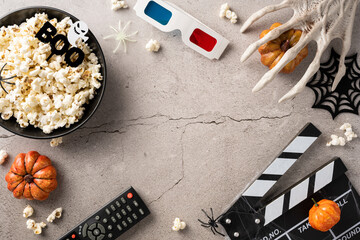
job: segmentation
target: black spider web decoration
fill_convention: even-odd
[[[360,68],[357,59],[357,54],[346,57],[345,63],[346,67],[346,72],[335,90],[336,91],[331,91],[332,84],[338,71],[339,61],[340,56],[332,47],[330,58],[327,62],[321,64],[320,68],[307,85],[310,88],[314,91],[316,99],[312,108],[318,108],[328,110],[334,120],[340,113],[351,113],[359,115],[360,97]]]

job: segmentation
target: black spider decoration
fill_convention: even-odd
[[[11,77],[5,78],[4,79],[1,75],[4,69],[7,64],[6,62],[2,68],[1,67],[0,74],[0,85],[3,90],[8,94],[8,93],[5,88],[4,89],[3,83],[12,84],[10,85],[15,85],[15,83],[12,83],[5,80],[9,80],[12,79],[18,76],[15,76],[17,75]]]
[[[210,228],[214,235],[216,235],[216,233],[224,237],[225,235],[219,232],[216,228],[218,228],[218,221],[223,215],[218,216],[216,219],[214,219],[213,210],[214,209],[210,208],[211,213],[211,217],[207,214],[205,210],[202,209],[202,210],[208,219],[208,223],[206,223],[199,219],[198,220],[201,224],[201,226],[206,228]]]
[[[346,72],[344,76],[341,80],[335,91],[331,91],[332,84],[338,71],[339,60],[340,56],[333,48],[331,51],[330,59],[326,62],[321,64],[321,66],[319,70],[307,85],[310,88],[314,91],[316,99],[312,108],[318,108],[328,110],[334,120],[338,114],[347,113],[359,114],[360,98],[360,68],[357,59],[357,54],[347,57],[345,61],[346,68]]]

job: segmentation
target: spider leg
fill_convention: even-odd
[[[208,215],[204,209],[201,209],[206,216],[211,220],[210,216]]]
[[[15,85],[15,83],[13,83],[5,81],[3,79],[1,80],[0,81],[11,85]]]
[[[222,214],[218,216],[214,221],[216,222],[224,215]]]
[[[114,38],[114,34],[109,35],[102,38],[105,39]]]
[[[2,77],[1,81],[5,80],[9,80],[14,78],[18,76],[11,76],[13,77],[3,78]]]
[[[249,17],[243,25],[240,31],[243,33],[245,31],[255,22],[259,19],[267,14],[284,8],[289,7],[288,1],[286,0],[285,0],[281,3],[276,5],[271,5],[264,8],[256,12]]]
[[[131,22],[132,21],[128,21],[124,27],[122,31],[125,32],[126,32]]]
[[[112,26],[109,27],[117,33],[119,32],[117,29]]]
[[[225,235],[221,233],[218,231],[216,230],[218,229],[214,228],[214,231],[218,234],[224,237]]]
[[[213,209],[211,208],[210,207],[211,215],[211,219],[214,219]]]
[[[203,224],[208,224],[202,221],[202,220],[198,219],[199,222]]]
[[[212,227],[210,228],[214,235],[216,235],[215,231],[214,233],[214,228]]]
[[[1,69],[0,71],[0,75],[1,75],[2,72],[7,64],[6,62]],[[0,77],[2,77],[0,76]]]
[[[8,94],[8,93],[2,84],[2,82],[0,80],[0,85],[3,90]]]
[[[121,30],[121,27],[122,23],[121,25],[121,20],[119,20],[118,27],[119,30]]]
[[[127,51],[127,47],[126,42],[123,38],[123,40],[121,40],[124,46],[124,53],[128,52]]]
[[[212,226],[208,225],[204,225],[202,224],[201,226],[206,228],[210,228]]]
[[[241,57],[241,62],[243,62],[247,60],[260,46],[272,40],[277,38],[282,34],[287,31],[295,27],[298,23],[298,19],[294,17],[292,17],[288,22],[272,30],[262,38],[248,46],[248,47],[245,51]]]
[[[308,34],[303,33],[298,43],[287,51],[286,52],[278,63],[270,70],[265,74],[255,86],[252,91],[256,92],[260,90],[273,80],[278,73],[291,61],[296,58],[296,57],[311,40],[312,35],[315,34],[315,31]]]
[[[126,36],[128,38],[133,36],[137,34],[139,32],[137,31],[134,32]]]
[[[293,97],[302,91],[305,87],[307,83],[314,75],[318,70],[320,67],[320,63],[321,57],[323,53],[326,49],[329,43],[326,43],[322,46],[318,44],[319,47],[313,61],[310,65],[310,66],[307,70],[303,76],[294,87],[279,100],[279,103],[289,99]]]
[[[113,54],[114,52],[115,54],[120,47],[121,43],[120,41],[117,45],[117,47],[113,50]]]

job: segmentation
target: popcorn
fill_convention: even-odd
[[[158,52],[158,51],[160,48],[160,43],[156,40],[151,39],[146,45],[145,48],[146,46],[147,51],[152,52]]]
[[[225,18],[225,17],[230,20],[230,22],[235,24],[237,21],[238,16],[237,15],[236,13],[230,10],[230,7],[228,3],[224,3],[226,4],[221,5],[219,16],[221,18]]]
[[[56,218],[60,218],[62,215],[62,208],[58,208],[56,209],[47,217],[47,221],[49,222],[53,222],[55,219]]]
[[[111,7],[113,11],[116,11],[122,8],[128,8],[128,7],[127,3],[123,0],[112,0],[112,7]]]
[[[34,211],[34,209],[29,205],[27,205],[23,211],[23,217],[27,218],[33,215]]]
[[[7,152],[4,150],[0,150],[0,165],[2,165],[6,160],[8,156]]]
[[[6,71],[3,72],[3,77],[18,76],[10,81],[16,85],[4,84],[8,94],[0,89],[0,113],[2,119],[7,120],[14,116],[20,127],[25,128],[30,124],[37,128],[42,129],[44,133],[51,133],[52,131],[61,127],[68,127],[72,124],[79,121],[84,113],[84,109],[83,105],[93,98],[96,93],[96,89],[100,88],[102,77],[100,71],[101,66],[98,63],[98,59],[87,44],[82,42],[77,46],[85,52],[85,58],[82,64],[76,68],[69,67],[64,60],[64,56],[53,56],[49,61],[45,61],[51,52],[51,48],[50,44],[40,42],[35,36],[45,22],[49,21],[47,14],[41,13],[27,20],[18,26],[14,25],[6,27],[0,27],[0,67],[7,63]],[[59,21],[55,19],[50,20],[57,30],[59,34],[66,34],[70,26],[68,22],[70,18],[67,17]],[[70,112],[67,108],[71,108]]]
[[[186,225],[186,223],[181,221],[179,218],[175,218],[174,223],[173,221],[174,225],[172,226],[172,230],[175,231],[179,231],[185,229]]]
[[[357,138],[357,134],[356,134],[353,132],[351,124],[347,123],[344,123],[339,129],[345,131],[344,136],[345,134],[346,140],[342,137],[338,137],[337,135],[331,135],[331,139],[333,139],[325,145],[327,146],[335,146],[339,145],[341,146],[345,146],[347,140],[347,142],[349,142],[353,140],[355,138]]]
[[[57,147],[58,145],[62,144],[63,140],[63,138],[61,137],[57,138],[55,138],[50,141],[50,146],[53,147]]]
[[[37,223],[36,224],[34,220],[30,219],[28,219],[26,223],[28,229],[33,230],[34,234],[37,234],[38,235],[42,233],[42,228],[45,228],[46,226],[47,225],[43,222]]]

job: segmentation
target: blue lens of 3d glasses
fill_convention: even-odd
[[[172,13],[168,10],[157,3],[153,1],[150,1],[146,7],[144,11],[146,15],[163,25],[167,25],[170,20],[172,16]]]

